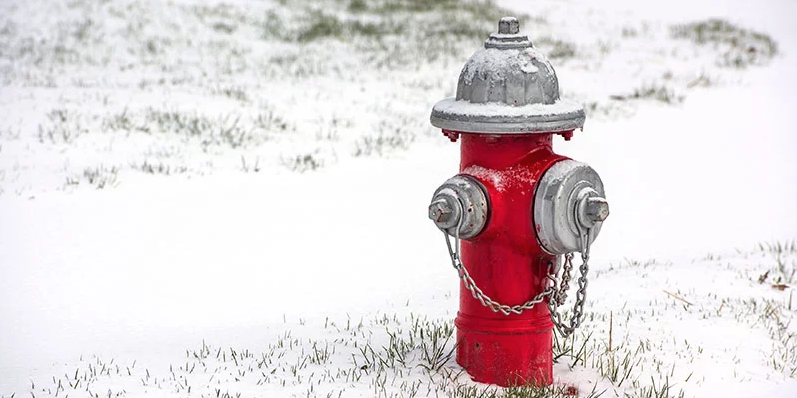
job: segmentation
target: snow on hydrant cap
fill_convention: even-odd
[[[456,97],[442,100],[434,106],[430,120],[434,126],[447,130],[462,132],[512,134],[561,132],[583,127],[585,116],[583,106],[578,103],[560,99],[558,81],[554,69],[546,57],[535,48],[527,36],[519,33],[519,21],[513,17],[500,18],[498,33],[491,34],[484,44],[484,49],[478,51],[467,61],[459,77]]]

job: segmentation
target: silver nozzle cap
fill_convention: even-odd
[[[449,179],[435,191],[429,209],[429,217],[437,227],[455,238],[458,234],[460,239],[468,239],[476,236],[482,231],[486,224],[489,210],[488,199],[485,189],[475,178],[467,175],[458,175]]]
[[[545,251],[552,254],[564,254],[583,250],[580,233],[588,227],[590,245],[599,234],[603,221],[609,216],[609,208],[602,181],[596,171],[586,164],[569,159],[557,162],[546,171],[538,183],[534,201],[533,220],[539,242]]]

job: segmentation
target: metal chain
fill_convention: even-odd
[[[578,282],[579,287],[576,294],[576,300],[570,320],[569,325],[563,322],[557,307],[563,305],[566,299],[571,277],[573,252],[565,254],[561,282],[557,281],[557,276],[553,269],[553,265],[549,263],[549,269],[546,277],[550,282],[546,288],[530,300],[522,304],[511,306],[499,303],[488,296],[478,287],[463,264],[459,253],[460,243],[459,231],[462,223],[462,218],[456,227],[453,248],[447,230],[442,229],[453,267],[457,270],[459,278],[463,280],[463,284],[480,303],[494,312],[500,312],[505,315],[520,314],[524,311],[532,309],[535,305],[544,301],[546,296],[550,296],[547,303],[553,322],[564,338],[568,337],[583,321],[583,309],[586,298],[587,280],[591,228],[582,229],[578,220],[578,214],[576,214],[576,223],[581,242],[582,252],[581,250],[582,263],[579,267],[580,275]],[[460,213],[463,214],[464,206],[459,199]]]
[[[458,271],[458,275],[462,280],[464,285],[479,302],[490,309],[494,312],[500,312],[506,315],[513,314],[520,314],[525,310],[529,310],[533,308],[535,304],[543,302],[546,296],[553,294],[553,287],[548,287],[528,301],[520,305],[511,306],[499,303],[487,296],[476,284],[462,263],[459,253],[459,235],[455,236],[455,248],[453,251],[448,232],[443,231],[451,258],[453,267]]]
[[[556,301],[556,305],[563,305],[567,297],[567,291],[569,288],[569,284],[571,277],[571,273],[573,266],[572,261],[573,253],[568,253],[564,255],[564,262],[562,274],[561,284],[559,290],[554,292],[557,294]]]
[[[573,254],[569,253],[565,255],[565,262],[562,281],[564,286],[561,287],[558,293],[560,297],[552,297],[548,302],[548,307],[553,322],[563,337],[566,338],[574,332],[581,324],[583,320],[583,309],[586,299],[586,291],[588,283],[587,277],[590,246],[590,238],[591,228],[581,228],[580,215],[577,209],[574,212],[574,219],[581,242],[581,251],[582,263],[579,268],[580,274],[578,281],[579,287],[576,294],[576,299],[569,323],[569,325],[562,321],[561,316],[556,307],[564,304],[566,297],[566,292],[569,284],[570,272],[573,267],[572,260]]]
[[[589,254],[589,245],[582,253],[582,263],[579,268],[581,274],[578,280],[579,287],[576,294],[576,301],[573,308],[573,312],[569,321],[569,325],[561,319],[561,315],[556,308],[564,303],[566,296],[559,293],[555,293],[556,297],[552,296],[548,302],[548,307],[553,322],[562,336],[566,338],[574,332],[581,324],[583,320],[583,309],[586,299],[586,291],[588,282],[587,278]],[[572,269],[572,253],[565,254],[565,264],[564,268],[568,268]],[[560,287],[560,292],[565,292],[567,289],[567,284]],[[563,270],[563,284],[565,281]]]

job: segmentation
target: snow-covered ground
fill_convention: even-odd
[[[477,396],[476,386],[448,356],[459,288],[440,234],[425,217],[433,189],[458,170],[458,148],[427,123],[432,104],[454,92],[459,69],[495,25],[482,8],[414,10],[410,0],[404,10],[382,10],[370,2],[226,2],[125,0],[104,2],[6,1],[0,8],[0,396],[95,395],[102,396]],[[791,2],[674,1],[645,4],[619,0],[606,2],[568,1],[503,1],[499,4],[522,15],[521,27],[544,52],[553,53],[563,95],[587,104],[587,126],[569,142],[555,139],[556,151],[593,165],[605,182],[612,212],[593,248],[587,322],[574,342],[563,342],[555,371],[558,383],[576,385],[584,396],[605,390],[603,396],[788,397],[797,396],[797,303],[792,303],[797,265],[797,137],[790,122],[797,105],[797,28],[791,20],[797,9]],[[757,48],[744,68],[724,65],[736,50],[672,37],[672,26],[715,18],[772,36],[779,50],[770,61]],[[475,33],[454,29],[470,20]]]

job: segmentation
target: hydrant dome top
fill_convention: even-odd
[[[461,132],[519,134],[569,131],[583,127],[585,116],[583,106],[575,102],[560,99],[558,81],[553,67],[547,58],[534,47],[527,36],[519,33],[519,21],[513,17],[500,18],[498,33],[491,34],[484,44],[485,48],[474,53],[464,66],[459,77],[456,97],[442,100],[434,106],[431,117],[431,124],[443,129]]]

